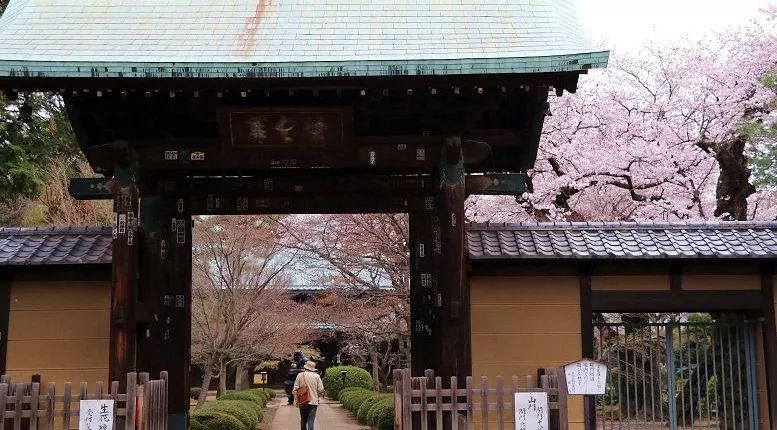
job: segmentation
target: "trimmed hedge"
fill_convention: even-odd
[[[367,414],[366,419],[368,425],[379,430],[390,430],[394,428],[394,401],[393,396],[386,396],[375,403],[370,409]]]
[[[209,430],[248,430],[240,420],[232,415],[224,412],[220,412],[213,410],[208,411],[198,411],[191,415],[191,429],[198,429],[203,428]]]
[[[392,430],[394,426],[394,402],[393,395],[385,393],[381,393],[362,388],[353,387],[342,389],[338,399],[344,408],[355,414],[359,423],[381,430]]]
[[[262,418],[261,407],[255,402],[243,400],[219,400],[205,405],[200,409],[205,412],[212,411],[225,413],[233,416],[243,423],[245,430],[254,430]]]
[[[229,391],[215,401],[207,403],[191,415],[191,430],[254,430],[263,418],[262,408],[266,405],[267,401],[275,396],[274,391],[269,389],[252,389],[239,391]]]
[[[230,400],[245,401],[252,402],[258,404],[260,408],[265,406],[267,402],[268,398],[264,393],[260,393],[244,391],[235,392],[227,393],[221,396],[218,400]]]
[[[339,398],[339,394],[342,389],[349,387],[359,387],[367,389],[372,389],[373,385],[371,375],[365,370],[361,368],[353,366],[336,366],[327,368],[323,379],[324,386],[328,396],[332,398]],[[346,371],[344,382],[340,374],[342,370]]]
[[[358,388],[346,391],[344,390],[338,399],[344,408],[354,413],[356,413],[363,402],[370,397],[375,394],[375,392],[362,388]]]
[[[374,393],[361,403],[356,414],[358,422],[362,424],[368,424],[368,414],[373,406],[378,402],[386,398],[387,395]]]

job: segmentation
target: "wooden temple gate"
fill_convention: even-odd
[[[410,215],[410,248],[412,369],[417,373],[431,367],[442,377],[470,374],[469,293],[465,283],[464,200],[471,194],[521,195],[526,187],[526,171],[533,166],[550,92],[575,91],[579,75],[607,63],[607,52],[591,51],[566,15],[543,9],[541,23],[557,21],[552,30],[536,34],[544,47],[564,44],[565,48],[530,55],[519,49],[500,52],[497,46],[520,39],[511,33],[536,15],[516,9],[496,20],[483,15],[492,31],[487,34],[466,22],[472,14],[418,3],[384,10],[384,18],[403,25],[426,14],[446,25],[427,29],[433,40],[444,40],[450,27],[478,42],[443,57],[430,53],[404,54],[394,46],[417,45],[423,34],[389,25],[374,40],[390,40],[395,61],[374,57],[364,34],[342,35],[344,44],[365,55],[335,53],[335,61],[320,61],[321,51],[282,59],[269,46],[298,44],[299,52],[318,45],[311,32],[291,41],[277,23],[299,21],[301,14],[278,5],[235,0],[232,13],[208,1],[209,13],[184,14],[177,5],[111,2],[101,6],[98,21],[106,24],[84,37],[80,23],[97,18],[76,7],[11,2],[0,23],[0,87],[11,100],[23,100],[26,92],[51,91],[63,98],[78,142],[94,170],[106,178],[76,178],[71,181],[71,195],[81,199],[114,199],[113,284],[111,311],[110,373],[112,381],[131,371],[169,371],[170,428],[185,428],[189,402],[189,388],[192,216],[200,214],[265,214],[402,212]],[[336,33],[358,27],[367,33],[378,30],[363,25],[382,4],[367,1],[346,15],[326,9],[312,19]],[[85,61],[74,62],[37,51],[48,43],[52,53],[70,45]],[[191,57],[212,48],[227,61],[219,64],[206,55],[194,63]],[[35,24],[49,21],[59,23],[54,29],[35,31]],[[160,20],[157,26],[147,26],[148,6]],[[214,31],[201,32],[205,28],[219,28],[226,36],[210,41]],[[486,2],[478,7],[490,11],[503,3]],[[117,39],[115,29],[128,26],[131,31]],[[344,17],[351,21],[344,27],[332,23]],[[185,39],[176,38],[182,27],[188,28]],[[537,24],[521,35],[530,35],[543,25]],[[260,44],[255,35],[260,27],[265,33]],[[192,50],[181,58],[180,45]],[[557,38],[557,27],[570,32]],[[271,15],[285,18],[261,21]],[[479,60],[487,49],[488,60]]]

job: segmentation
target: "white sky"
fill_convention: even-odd
[[[712,31],[734,25],[739,25],[760,16],[759,9],[777,0],[574,0],[583,26],[591,42],[610,49],[625,50],[636,50],[648,39],[660,41],[676,41],[683,38],[698,39]]]

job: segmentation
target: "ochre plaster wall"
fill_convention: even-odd
[[[607,275],[601,276],[597,275],[591,277],[591,289],[594,291],[656,291],[663,290],[665,291],[670,289],[670,279],[668,275],[627,275],[611,276]]]
[[[33,374],[40,374],[43,386],[55,381],[59,392],[66,382],[72,382],[76,391],[78,382],[88,382],[90,390],[94,388],[94,382],[101,380],[107,382],[108,373],[110,298],[110,281],[70,281],[64,282],[48,281],[42,282],[25,281],[12,283],[10,306],[7,360],[6,371],[17,382],[28,382]]]
[[[682,278],[682,288],[685,290],[760,290],[761,277],[755,273],[754,275],[684,275]]]
[[[556,367],[580,359],[582,355],[579,281],[576,276],[523,276],[519,277],[471,277],[473,378],[478,385],[481,376],[487,376],[491,382],[500,374],[509,385],[511,376],[518,376],[523,385],[526,375],[537,375],[537,368]],[[578,430],[583,428],[582,399],[573,395],[570,399],[569,413],[570,429]]]

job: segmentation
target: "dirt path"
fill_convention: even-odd
[[[315,430],[367,430],[370,428],[360,425],[352,415],[337,402],[329,399],[322,398],[317,411],[315,426]],[[268,405],[265,414],[265,422],[271,424],[267,427],[261,426],[267,430],[300,430],[300,420],[299,409],[292,405],[287,405],[287,400],[285,396],[276,396],[272,403]],[[273,415],[271,419],[269,415]]]

